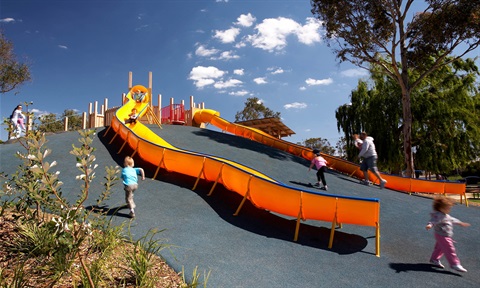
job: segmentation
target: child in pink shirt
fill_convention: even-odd
[[[470,224],[461,221],[449,215],[453,202],[452,200],[444,196],[433,199],[433,211],[431,214],[431,218],[426,227],[427,230],[434,229],[436,242],[430,259],[430,263],[439,268],[444,268],[444,265],[440,261],[440,259],[444,254],[452,269],[461,272],[467,272],[466,268],[463,268],[457,255],[454,243],[455,242],[452,238],[453,234],[453,225],[457,225],[465,227],[471,226]]]
[[[328,162],[322,157],[319,150],[314,148],[313,152],[316,156],[311,160],[311,164],[308,171],[310,171],[314,164],[317,170],[316,177],[317,175],[317,183],[313,185],[319,187],[321,182],[324,186],[319,189],[328,190],[328,188],[326,182],[324,173],[327,171],[327,166]]]

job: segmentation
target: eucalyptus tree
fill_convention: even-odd
[[[68,130],[70,131],[74,131],[79,130],[83,128],[82,117],[81,115],[76,112],[77,111],[70,109],[66,109],[68,110],[64,110],[64,112],[61,117],[62,121],[63,120],[66,118],[68,118]]]
[[[408,175],[413,177],[414,165],[412,151],[412,124],[411,95],[414,90],[428,75],[475,50],[480,45],[480,1],[464,0],[311,0],[312,12],[324,25],[329,44],[340,61],[347,61],[369,70],[370,64],[380,67],[383,73],[395,81],[401,89],[402,124],[403,152]],[[458,55],[449,58],[454,52]]]
[[[52,132],[54,133],[59,132],[64,130],[64,125],[60,119],[57,119],[57,115],[53,113],[49,113],[49,114],[42,115],[38,117],[39,123],[36,129],[42,132]]]
[[[65,118],[68,118],[68,125],[67,130],[72,131],[80,130],[83,128],[82,121],[82,116],[75,112],[76,111],[71,109],[67,109],[59,116],[53,113],[43,115],[38,118],[39,122],[37,129],[43,132],[51,132],[55,133],[57,132],[61,132],[65,130],[64,124]]]
[[[478,68],[472,59],[458,60],[437,70],[422,81],[412,95],[412,142],[414,149],[415,164],[419,169],[440,173],[447,173],[455,169],[465,167],[467,163],[476,159],[480,156],[480,96],[477,85]],[[347,159],[354,161],[359,160],[354,157],[358,152],[351,139],[351,135],[364,130],[374,137],[379,159],[379,167],[397,173],[404,169],[401,152],[401,128],[402,124],[401,89],[394,80],[372,68],[371,82],[360,81],[357,88],[351,94],[351,103],[340,106],[336,112],[338,130],[344,132],[347,139]]]
[[[388,170],[393,173],[399,173],[403,167],[401,148],[401,108],[400,104],[401,100],[401,93],[399,87],[390,79],[379,74],[373,73],[371,83],[363,80],[359,81],[357,88],[351,92],[351,103],[345,104],[336,109],[335,115],[337,120],[337,128],[340,133],[342,130],[345,135],[346,145],[346,158],[350,161],[357,162],[359,152],[352,139],[352,135],[365,131],[373,137],[378,155],[378,167],[383,170]]]
[[[330,143],[327,139],[324,139],[320,137],[318,138],[311,138],[307,139],[300,144],[304,146],[313,149],[318,149],[325,154],[334,155],[336,150]]]
[[[478,69],[473,60],[458,60],[447,66],[442,67],[433,73],[420,84],[421,89],[412,96],[412,112],[414,116],[413,127],[413,144],[415,148],[415,163],[420,169],[443,174],[465,167],[472,161],[474,161],[480,157],[480,96],[476,80],[479,74]]]
[[[5,38],[5,37],[0,30],[0,93],[5,93],[13,90],[23,83],[31,79],[29,68],[27,64],[18,62],[15,55],[13,51],[13,43]]]
[[[242,111],[238,111],[235,116],[235,122],[242,121],[259,119],[272,117],[277,118],[281,117],[281,112],[275,112],[269,108],[265,106],[259,98],[255,97],[247,98],[245,102],[245,106]]]

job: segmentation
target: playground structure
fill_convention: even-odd
[[[190,96],[189,110],[185,110],[185,103],[183,99],[180,104],[174,104],[174,98],[170,98],[169,106],[161,107],[162,99],[162,95],[157,95],[157,106],[153,105],[152,88],[152,74],[150,71],[149,76],[149,83],[148,87],[145,87],[149,96],[148,101],[149,106],[148,113],[144,114],[139,120],[143,123],[148,123],[153,124],[152,119],[157,119],[162,124],[167,124],[193,126],[192,117],[196,110],[204,108],[204,103],[196,104],[195,105],[193,96]],[[84,112],[83,115],[83,129],[109,126],[117,110],[120,106],[108,108],[108,99],[104,99],[103,105],[99,106],[98,102],[89,103],[88,114]],[[132,72],[129,72],[128,90],[130,91],[132,87]],[[125,103],[127,100],[126,95],[124,92],[121,97],[121,103]]]
[[[159,119],[161,124],[171,124],[193,126],[204,128],[206,123],[210,123],[223,131],[238,136],[250,139],[280,150],[286,151],[292,154],[306,159],[311,160],[313,156],[311,149],[282,140],[281,137],[274,137],[262,131],[251,127],[229,122],[219,117],[219,113],[215,111],[206,109],[204,103],[196,104],[194,102],[193,96],[190,96],[190,103],[188,111],[185,107],[183,99],[180,104],[174,104],[174,99],[170,97],[170,103],[168,106],[161,108],[161,95],[158,95],[158,106],[153,106],[152,101],[152,97],[149,98],[150,112]],[[468,200],[466,194],[466,185],[462,183],[443,181],[434,181],[410,178],[382,173],[382,177],[388,181],[385,187],[390,189],[408,193],[422,193],[448,195],[458,195],[462,204],[465,199],[465,203],[468,207]],[[88,128],[103,127],[108,126],[114,117],[118,107],[107,109],[108,100],[106,99],[104,104],[101,108],[101,113],[97,113],[98,109],[98,105],[95,101],[95,106],[93,110],[90,102],[88,120],[89,125]],[[363,179],[363,173],[360,169],[359,165],[334,156],[322,153],[322,156],[328,160],[330,168],[358,179]],[[147,89],[150,95],[152,95],[152,75],[150,71],[149,78],[149,85]],[[373,173],[369,172],[369,179],[375,179],[372,183],[379,184]],[[144,123],[153,123],[146,116],[140,120]],[[129,89],[132,88],[132,74],[130,71],[129,76]],[[122,96],[122,104],[126,100],[124,93]]]
[[[246,200],[250,201],[255,207],[298,219],[293,240],[297,242],[301,220],[318,220],[332,223],[328,248],[332,248],[335,229],[343,224],[349,224],[375,227],[376,242],[375,249],[375,255],[380,256],[380,225],[379,221],[380,203],[378,199],[349,197],[314,192],[290,187],[260,172],[236,162],[219,157],[184,150],[173,146],[152,131],[141,122],[130,124],[125,124],[125,120],[134,108],[140,113],[139,117],[148,115],[150,98],[149,94],[140,102],[134,100],[132,96],[135,90],[147,91],[148,89],[138,85],[133,87],[126,96],[126,101],[122,107],[118,108],[110,126],[105,133],[105,137],[112,134],[109,144],[119,137],[123,143],[117,153],[121,153],[127,144],[133,151],[131,157],[135,156],[157,167],[153,179],[157,176],[160,169],[178,173],[197,178],[192,190],[196,189],[198,183],[201,179],[214,183],[208,195],[212,194],[217,184],[221,184],[229,190],[237,193],[243,197],[234,215],[238,215]],[[229,128],[237,127],[236,131],[247,137],[253,132],[260,134],[266,139],[279,140],[274,137],[255,129],[234,124],[220,118],[217,111],[202,109],[197,109],[193,116],[192,123],[198,125],[206,121],[212,124],[228,124]],[[305,149],[305,157],[313,157],[312,152]]]
[[[238,215],[245,200],[249,200],[256,207],[296,218],[297,222],[294,240],[297,240],[301,220],[307,219],[331,222],[332,226],[329,248],[331,248],[335,228],[337,224],[350,224],[376,227],[376,256],[380,255],[379,199],[365,199],[318,193],[290,187],[252,169],[231,161],[214,156],[182,150],[171,145],[150,130],[145,124],[177,124],[204,127],[205,123],[211,124],[226,132],[255,141],[309,160],[314,157],[311,149],[279,139],[257,129],[233,123],[221,118],[217,111],[204,108],[204,103],[196,108],[191,95],[190,100],[190,110],[185,110],[183,101],[181,105],[175,104],[171,98],[169,106],[163,108],[152,106],[151,77],[149,89],[140,85],[132,87],[130,73],[129,82],[130,93],[122,96],[123,107],[108,109],[105,101],[102,125],[94,126],[108,126],[106,120],[111,122],[106,134],[113,130],[115,134],[110,141],[111,144],[118,135],[123,143],[118,153],[128,144],[134,151],[132,157],[136,155],[156,166],[154,180],[161,168],[197,178],[196,187],[199,180],[203,179],[214,183],[209,194],[213,193],[215,186],[220,183],[228,189],[241,195],[243,200],[234,215]],[[453,194],[458,195],[468,203],[465,193],[465,183],[422,180],[384,174],[382,175],[388,182],[386,187],[392,189],[409,193]],[[363,179],[363,172],[359,170],[359,165],[334,156],[322,154],[330,162],[329,167],[352,177]],[[124,122],[133,107],[142,112],[136,125],[126,125]],[[132,90],[136,87],[140,87],[149,96],[139,102],[134,100]],[[88,122],[98,124],[96,118]],[[159,94],[158,103],[162,102]],[[369,179],[376,179],[372,174]],[[89,118],[93,115],[90,110]],[[177,118],[170,118],[173,114]]]

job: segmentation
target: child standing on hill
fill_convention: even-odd
[[[452,269],[461,272],[467,272],[466,268],[463,268],[458,257],[454,246],[454,242],[452,238],[453,234],[453,224],[467,227],[471,225],[461,221],[449,215],[453,202],[451,199],[444,197],[436,197],[433,202],[433,211],[431,214],[431,218],[426,227],[427,230],[434,228],[436,243],[430,259],[430,263],[439,268],[444,268],[443,264],[440,262],[440,258],[445,254],[446,257]]]
[[[18,138],[20,137],[22,132],[26,131],[25,125],[24,122],[25,116],[22,112],[22,105],[17,105],[13,111],[10,117],[10,119],[13,125],[14,129],[13,134],[11,138]]]
[[[134,168],[134,160],[130,156],[126,156],[124,160],[124,166],[125,166],[122,170],[121,177],[123,180],[125,195],[126,204],[130,210],[129,216],[134,219],[135,215],[134,210],[136,206],[133,199],[134,193],[138,188],[138,179],[137,175],[141,175],[143,181],[145,180],[145,176],[143,168]]]
[[[314,148],[313,152],[316,156],[311,160],[311,164],[308,171],[310,171],[313,166],[315,165],[317,170],[317,183],[313,185],[319,187],[321,182],[324,186],[320,189],[327,190],[328,190],[324,174],[327,169],[327,165],[328,163],[321,155],[319,150]]]

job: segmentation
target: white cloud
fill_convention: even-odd
[[[299,89],[299,90],[304,91],[306,90],[306,87],[305,86],[301,86]]]
[[[239,75],[244,75],[244,69],[235,69],[233,72],[234,74]]]
[[[206,67],[202,66],[198,66],[191,69],[190,75],[188,79],[193,80],[196,87],[198,88],[202,88],[205,86],[211,85],[215,83],[216,79],[223,77],[226,73],[226,72],[218,69],[218,68],[211,66]]]
[[[215,34],[213,37],[218,39],[223,43],[230,43],[235,42],[236,35],[237,36],[238,36],[240,32],[240,29],[238,28],[233,27],[231,28],[223,31],[217,30],[215,30]]]
[[[220,51],[219,50],[215,49],[209,49],[205,48],[203,45],[201,45],[196,49],[195,53],[197,56],[208,57],[216,54]]]
[[[239,90],[241,91],[230,92],[229,95],[242,97],[243,96],[247,95],[250,93],[246,90]]]
[[[228,3],[230,1],[228,0],[216,0],[217,3],[222,2]]]
[[[267,19],[264,19],[262,23],[258,24],[255,28],[258,32],[254,35],[249,35],[247,39],[254,47],[266,50],[271,52],[277,50],[282,50],[287,44],[286,37],[294,32],[299,27],[298,23],[290,19],[281,17],[275,19],[271,18]]]
[[[316,42],[320,42],[321,40],[320,34],[318,32],[321,27],[321,22],[316,19],[310,17],[308,18],[307,19],[307,24],[299,28],[296,32],[296,34],[300,42],[307,45],[311,45]]]
[[[259,77],[252,80],[255,82],[255,83],[260,85],[261,84],[265,84],[267,83],[266,78],[262,77]]]
[[[243,14],[238,17],[237,20],[238,21],[237,24],[241,26],[248,27],[252,26],[253,24],[256,20],[256,18],[249,13],[247,15]]]
[[[368,76],[369,72],[367,70],[360,68],[357,68],[353,69],[348,69],[341,72],[341,75],[345,77],[359,77]]]
[[[140,26],[136,28],[135,27],[135,31],[139,31],[147,28],[150,26],[147,24],[145,24]]]
[[[34,108],[28,111],[32,113],[33,113],[37,116],[42,116],[50,114],[50,112],[46,111],[39,110],[39,109]]]
[[[312,18],[307,18],[307,24],[303,26],[291,19],[282,17],[272,18],[264,19],[261,24],[256,25],[255,30],[257,30],[256,34],[247,36],[246,40],[251,43],[253,47],[259,48],[271,52],[280,51],[286,47],[287,43],[286,38],[290,35],[296,35],[300,42],[304,44],[310,45],[316,42],[320,42],[321,37],[318,31],[321,26],[320,22]]]
[[[272,72],[270,73],[274,75],[277,74],[281,74],[285,72],[282,68],[278,68],[276,69]]]
[[[218,58],[218,60],[223,60],[238,59],[241,57],[237,55],[235,55],[233,51],[223,51]]]
[[[329,85],[333,83],[333,79],[330,78],[318,80],[310,78],[308,78],[305,82],[308,86],[325,85]]]
[[[307,104],[305,103],[293,102],[295,103],[286,104],[285,103],[284,108],[288,110],[289,109],[303,109],[307,108]]]
[[[58,45],[59,48],[67,50],[69,48],[67,46],[63,45]]]
[[[233,46],[236,48],[240,48],[248,46],[247,45],[245,41],[241,41],[237,43]]]
[[[214,87],[218,89],[222,89],[235,87],[242,86],[240,85],[244,83],[243,82],[237,79],[230,79],[226,81],[220,81],[215,83],[214,86]]]
[[[2,18],[4,19],[0,19],[0,23],[7,23],[13,22],[17,21],[13,18]]]

